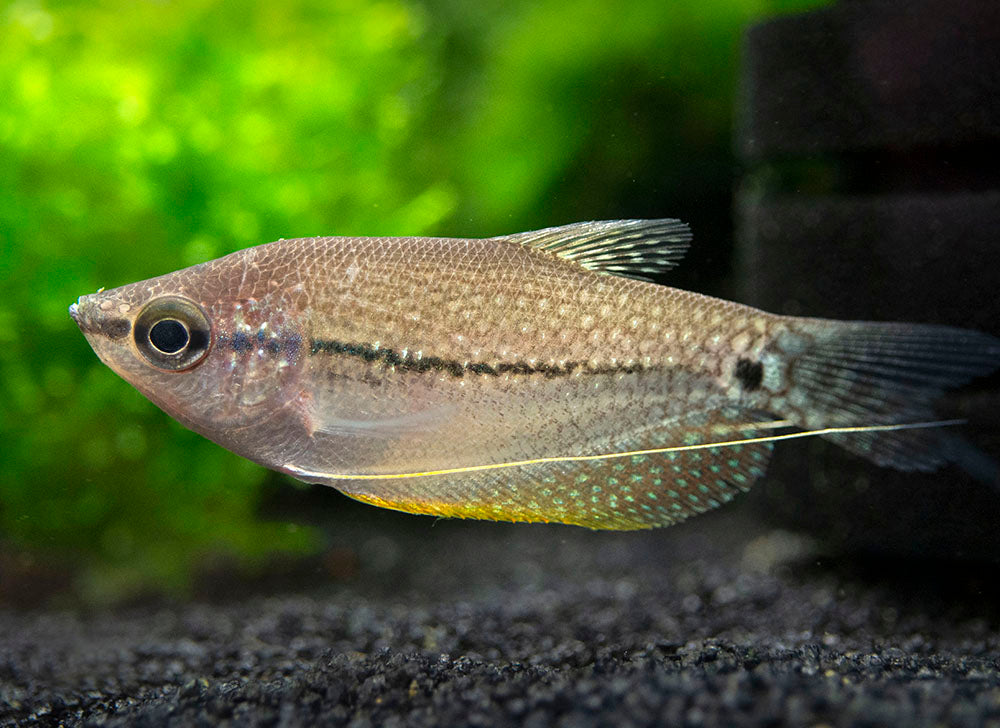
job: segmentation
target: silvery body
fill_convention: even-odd
[[[70,311],[101,360],[184,425],[244,457],[307,481],[330,484],[360,500],[413,512],[498,519],[565,522],[605,529],[661,526],[721,504],[763,474],[772,443],[759,440],[777,424],[801,429],[902,424],[933,420],[932,401],[942,390],[994,370],[1000,362],[1000,342],[985,334],[942,326],[840,322],[773,315],[746,306],[637,279],[670,268],[687,245],[687,230],[674,220],[584,223],[490,239],[329,237],[285,240],[255,247],[160,277],[81,297]],[[934,469],[949,459],[947,441],[934,428],[827,435],[857,454],[900,469]],[[674,446],[697,446],[690,450],[648,453]],[[620,457],[585,459],[614,453],[637,453]]]

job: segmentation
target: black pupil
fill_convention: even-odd
[[[149,339],[155,348],[167,354],[177,353],[189,343],[189,334],[187,330],[179,321],[171,319],[165,319],[156,323],[149,331]]]

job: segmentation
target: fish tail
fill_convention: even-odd
[[[763,383],[770,392],[774,411],[799,426],[810,429],[857,426],[906,424],[939,420],[933,406],[944,392],[995,371],[1000,365],[1000,340],[985,333],[947,326],[894,323],[842,322],[817,319],[787,319],[787,327],[778,333],[762,357],[765,371],[775,372]],[[981,478],[986,471],[996,478],[996,464],[947,428],[922,428],[829,434],[823,437],[879,465],[906,471],[932,471],[951,461],[970,464],[968,470]]]

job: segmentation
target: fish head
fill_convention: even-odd
[[[251,254],[247,251],[152,279],[80,297],[68,310],[100,359],[162,409],[188,427],[217,441],[226,439],[224,434],[271,417],[299,394],[298,382],[303,364],[302,314],[296,292],[262,275],[246,275],[254,266]]]

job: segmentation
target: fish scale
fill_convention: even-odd
[[[727,502],[764,474],[773,446],[767,442],[667,453],[661,457],[645,454],[561,463],[530,463],[503,470],[366,481],[359,491],[349,484],[339,486],[349,495],[367,503],[402,511],[440,516],[498,520],[559,522],[589,527],[626,530],[669,525]],[[743,421],[743,413],[737,410],[691,413],[667,425],[611,446],[612,451],[622,452],[660,448],[681,441],[687,446],[710,444],[731,433],[729,428],[714,434],[711,427],[736,422],[744,426],[742,434],[748,438],[760,431]]]
[[[601,528],[639,528],[671,523],[727,501],[764,473],[773,440],[796,428],[819,434],[874,462],[904,469],[931,469],[964,452],[938,426],[931,403],[943,391],[998,368],[1000,342],[985,334],[940,326],[846,322],[786,317],[644,280],[674,267],[690,243],[688,228],[676,220],[625,220],[584,223],[486,239],[329,237],[280,240],[159,277],[80,298],[70,311],[100,358],[151,400],[191,429],[256,462],[310,482],[328,484],[360,500],[418,513],[525,521],[555,521]],[[147,333],[156,322],[170,319],[191,335],[177,351],[161,351]]]

